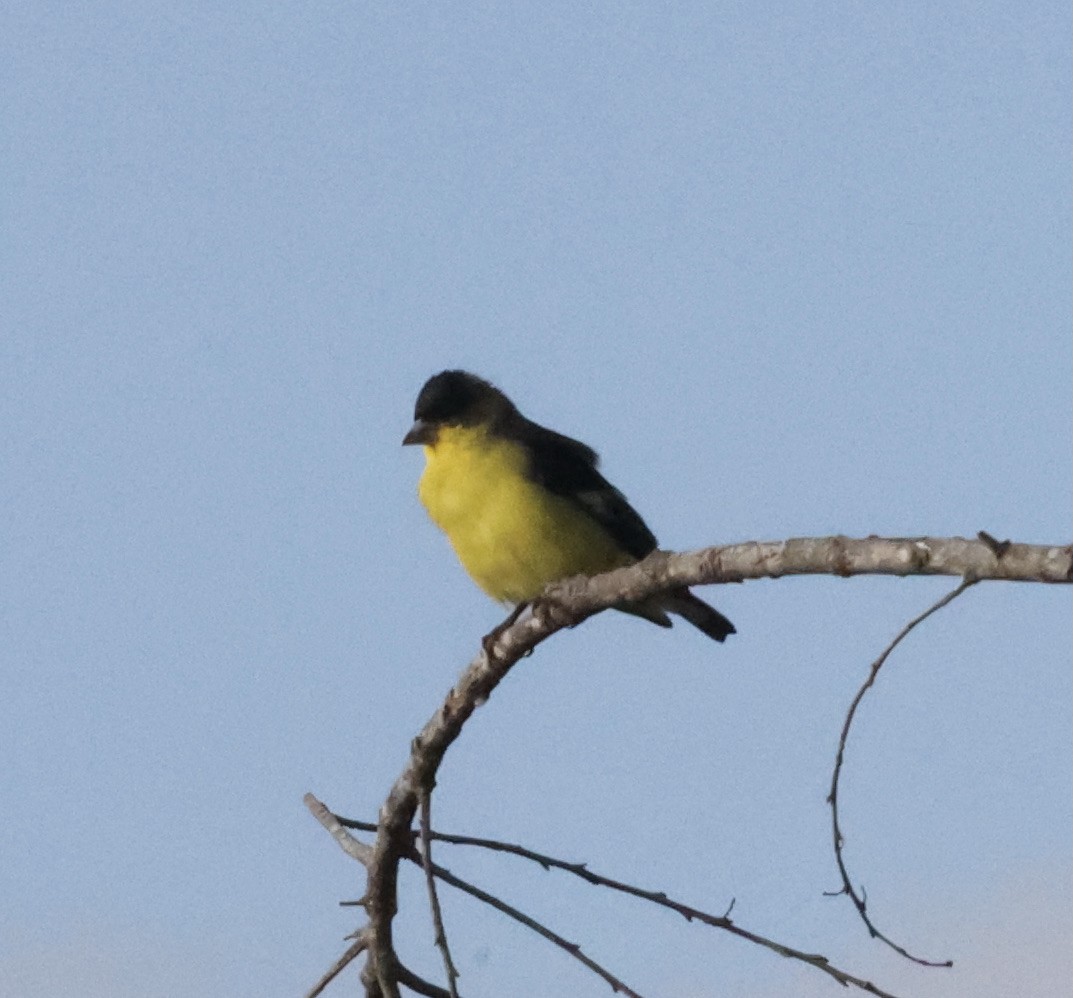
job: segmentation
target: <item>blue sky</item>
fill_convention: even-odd
[[[300,805],[309,790],[342,812],[370,818],[405,760],[409,742],[502,613],[467,580],[415,499],[421,455],[399,448],[421,382],[442,367],[466,367],[498,382],[530,416],[589,442],[667,548],[828,533],[974,535],[1058,544],[1070,539],[1070,9],[1059,3],[835,4],[28,4],[3,16],[3,290],[0,296],[0,670],[0,992],[26,998],[301,994],[332,961],[358,917],[335,902],[361,895],[361,876]],[[947,580],[813,579],[755,583],[706,593],[740,629],[727,645],[607,614],[550,641],[516,669],[446,758],[434,807],[440,827],[518,841],[720,913],[734,897],[740,924],[828,957],[900,995],[1068,994],[1071,966],[1071,627],[1069,590],[995,584],[974,589],[904,642],[859,715],[843,783],[847,856],[880,926],[912,949],[957,962],[952,972],[914,968],[869,939],[837,887],[824,800],[842,715],[870,662],[903,623],[953,584]],[[645,995],[841,995],[827,978],[675,917],[506,859],[441,847],[441,862],[549,922]],[[445,912],[466,995],[601,995],[607,986],[524,931],[444,891]],[[439,979],[420,879],[407,874],[398,931],[404,960]]]

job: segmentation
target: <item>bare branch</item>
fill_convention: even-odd
[[[732,900],[723,916],[714,915],[674,900],[665,893],[646,890],[593,872],[586,863],[571,863],[512,844],[463,836],[442,835],[443,841],[476,846],[514,854],[532,860],[547,869],[560,869],[579,877],[589,883],[631,895],[677,912],[688,921],[694,921],[727,931],[786,957],[806,963],[828,974],[844,986],[854,986],[866,992],[885,998],[894,998],[868,982],[834,966],[823,955],[807,953],[742,928],[730,919],[729,914],[735,904]]]
[[[305,998],[318,998],[332,981],[357,957],[368,947],[367,933],[363,930],[357,934],[355,940],[306,995]]]
[[[399,962],[396,962],[393,971],[398,983],[427,998],[452,998],[446,990],[425,980]],[[362,981],[366,990],[366,998],[382,998],[382,994],[375,971],[369,961],[363,970]]]
[[[423,979],[400,963],[395,966],[399,983],[418,994],[423,995],[427,998],[458,998],[445,989]]]
[[[866,574],[903,576],[944,575],[975,578],[979,580],[1039,582],[1063,584],[1073,582],[1073,545],[1055,546],[996,542],[988,534],[986,538],[851,538],[840,536],[821,538],[798,538],[777,542],[757,542],[708,548],[684,554],[656,552],[640,564],[653,563],[644,574],[658,574],[669,585],[690,585],[805,574],[832,574],[844,577]],[[638,566],[632,566],[596,578],[617,582]]]
[[[419,789],[432,787],[442,757],[475,709],[484,702],[513,665],[539,642],[562,627],[529,615],[523,618],[499,635],[463,673],[441,707],[412,742],[410,760],[381,807],[377,838],[368,868],[367,907],[373,932],[370,948],[385,998],[398,998],[397,988],[388,970],[393,964],[392,920],[397,910],[397,865],[411,844],[411,825],[417,806]]]
[[[372,847],[360,841],[349,833],[337,817],[320,801],[311,793],[306,793],[303,798],[303,802],[318,821],[333,837],[347,855],[356,860],[364,866],[368,867],[373,853]]]
[[[613,990],[622,991],[629,996],[635,994],[625,984],[582,952],[578,944],[570,943],[554,932],[505,902],[454,875],[448,870],[426,859],[424,854],[412,844],[402,857],[423,868],[434,876],[503,912],[551,941],[587,966],[611,984]],[[339,823],[373,832],[377,825],[352,819],[336,817]],[[459,837],[442,835],[428,828],[428,840],[441,840],[450,842]],[[517,851],[525,853],[522,847],[511,847],[504,843],[495,843],[504,847],[503,851]],[[551,860],[552,864],[569,868],[569,864]],[[412,833],[411,839],[414,844],[418,839],[418,833]],[[400,966],[399,983],[407,984],[402,975]],[[342,902],[347,905],[364,904],[360,902]],[[439,989],[447,998],[451,998],[446,991]],[[420,840],[425,841],[423,833]]]
[[[709,926],[724,930],[770,950],[784,957],[804,962],[826,973],[844,986],[853,986],[882,998],[894,998],[870,982],[832,965],[825,956],[805,952],[770,939],[741,927],[729,918],[733,900],[724,915],[714,915],[670,898],[666,893],[648,890],[616,880],[591,870],[587,864],[570,862],[519,845],[486,838],[431,831],[431,839],[449,844],[472,846],[519,856],[537,864],[546,870],[559,869],[578,877],[588,883],[637,897],[680,914],[688,921],[696,921]],[[367,831],[376,831],[376,824],[340,817],[341,824]]]
[[[550,941],[587,967],[606,981],[614,992],[621,992],[629,998],[643,998],[640,995],[583,952],[579,944],[570,942],[541,923],[500,899],[452,874],[449,870],[434,864],[434,872],[438,878],[514,919]]]
[[[838,808],[839,784],[847,741],[856,712],[866,693],[875,682],[880,670],[893,651],[914,628],[935,613],[949,604],[978,581],[967,577],[962,583],[904,626],[871,666],[869,674],[859,689],[848,710],[841,733],[832,776],[831,787],[827,800],[831,807],[834,851],[843,886],[836,894],[844,894],[850,897],[871,936],[879,939],[907,959],[922,965],[932,967],[953,967],[952,960],[934,961],[917,957],[893,941],[876,927],[867,913],[867,903],[863,891],[859,894],[853,886],[843,856],[844,837],[840,827]]]
[[[687,554],[655,552],[638,564],[590,579],[578,577],[553,586],[533,607],[533,612],[496,629],[484,642],[482,654],[470,664],[438,710],[412,742],[410,759],[381,807],[377,838],[368,862],[366,902],[371,928],[370,955],[384,998],[398,998],[392,922],[397,910],[397,865],[411,844],[411,826],[421,790],[431,790],[441,759],[475,709],[485,701],[515,663],[549,636],[617,603],[640,601],[662,590],[680,586],[732,582],[794,574],[952,575],[975,579],[1068,583],[1073,581],[1073,547],[989,543],[981,539],[912,537],[903,539],[827,537],[715,547]]]
[[[435,884],[434,868],[431,852],[431,832],[430,817],[431,803],[429,790],[422,789],[420,796],[421,865],[424,871],[434,927],[436,946],[441,950],[447,979],[450,998],[458,998],[457,985],[458,971],[452,959],[446,936],[440,904]]]

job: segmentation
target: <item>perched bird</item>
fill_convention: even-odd
[[[426,463],[419,485],[419,497],[432,520],[446,533],[461,563],[477,584],[493,599],[520,606],[535,600],[550,583],[575,575],[595,575],[636,562],[657,548],[656,538],[622,494],[598,472],[598,454],[584,444],[530,421],[492,384],[466,371],[448,370],[429,378],[417,397],[414,423],[402,443],[423,445]],[[668,613],[677,614],[720,643],[736,630],[728,619],[683,586],[645,600],[615,607],[670,628]]]

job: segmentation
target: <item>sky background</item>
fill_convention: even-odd
[[[340,812],[371,819],[422,726],[503,613],[468,581],[415,498],[422,455],[400,447],[420,384],[443,367],[466,367],[496,381],[532,417],[589,443],[668,549],[806,535],[969,535],[1058,544],[1071,540],[1070,19],[1068,2],[800,3],[101,3],[8,4],[1,29],[0,419],[0,993],[6,998],[281,998],[303,994],[344,948],[364,878],[301,806],[309,790]],[[837,887],[825,797],[842,717],[869,664],[903,624],[954,585],[953,580],[806,578],[706,590],[740,632],[720,647],[685,626],[667,632],[621,615],[603,615],[542,645],[475,715],[443,764],[433,810],[441,829],[517,841],[721,914],[734,897],[739,924],[830,959],[900,996],[1066,995],[1073,979],[1070,591],[1031,585],[981,584],[914,633],[892,658],[857,718],[842,785],[846,857],[880,928],[925,957],[955,959],[954,970],[922,970],[871,940]],[[658,909],[505,858],[443,845],[438,860],[549,923],[647,997],[845,995],[824,975]],[[467,997],[609,995],[606,984],[526,931],[444,888],[445,917]],[[420,877],[406,870],[397,933],[404,961],[442,982]],[[358,990],[354,971],[329,994]]]

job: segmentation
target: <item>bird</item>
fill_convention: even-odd
[[[496,601],[515,606],[514,618],[552,583],[577,575],[592,576],[638,562],[658,547],[654,534],[624,496],[598,471],[599,455],[588,445],[531,421],[495,385],[465,370],[445,370],[429,378],[417,395],[413,424],[401,443],[424,447],[425,466],[418,485],[418,496],[432,521],[446,534],[462,566],[481,589]],[[719,643],[736,632],[731,621],[682,585],[638,602],[617,604],[615,608],[668,628],[673,625],[668,614],[678,615]]]

